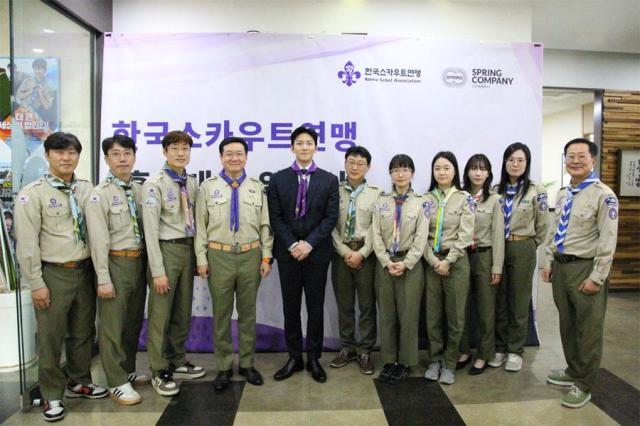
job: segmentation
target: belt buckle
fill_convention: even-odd
[[[231,245],[231,250],[230,250],[233,254],[237,254],[242,253],[242,246],[235,244],[236,245]]]

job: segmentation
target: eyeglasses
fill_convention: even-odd
[[[111,152],[107,155],[116,160],[118,160],[122,158],[127,159],[131,159],[134,155],[133,151],[129,150],[125,151]]]
[[[350,161],[346,161],[346,163],[347,167],[351,168],[355,167],[356,168],[361,169],[367,166],[368,164],[364,161],[354,161],[348,160]]]
[[[391,174],[395,175],[406,174],[410,174],[413,172],[410,168],[406,168],[395,168],[391,170]]]

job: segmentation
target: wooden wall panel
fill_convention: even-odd
[[[610,278],[611,288],[619,289],[632,288],[640,289],[640,197],[620,197],[618,186],[619,151],[623,149],[640,149],[640,92],[634,91],[606,91],[604,93],[601,168],[601,180],[612,188],[618,196],[620,201],[619,218],[618,243]]]

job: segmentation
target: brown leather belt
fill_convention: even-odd
[[[527,236],[522,236],[511,234],[505,239],[508,241],[520,241],[527,240],[531,237]]]
[[[238,244],[232,245],[219,243],[217,242],[209,241],[208,247],[212,249],[226,252],[230,252],[236,254],[244,253],[261,246],[260,240],[253,241],[255,242],[244,244]]]
[[[143,256],[144,252],[141,250],[110,250],[109,252],[109,256],[122,257],[133,257],[135,258]]]
[[[63,268],[68,269],[82,269],[90,265],[91,265],[91,258],[87,258],[79,261],[75,261],[63,262],[62,263],[43,261],[42,264],[45,265],[54,266]]]
[[[194,238],[191,237],[187,238],[181,238],[164,240],[160,240],[161,242],[166,243],[172,243],[177,244],[188,245],[193,243],[193,239]]]
[[[564,264],[576,262],[581,261],[591,261],[594,259],[592,258],[584,258],[573,255],[559,254],[554,254],[554,260],[559,263]]]
[[[477,247],[467,247],[467,252],[470,253],[480,253],[485,252],[491,249],[491,246],[487,246],[481,247],[475,246]]]
[[[361,249],[364,245],[364,240],[353,240],[349,242],[342,242],[346,245],[353,251],[357,251]]]

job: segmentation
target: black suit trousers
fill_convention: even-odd
[[[329,263],[311,263],[308,258],[302,261],[278,261],[278,266],[280,277],[284,316],[285,337],[288,351],[291,358],[301,358],[303,350],[303,344],[301,318],[301,307],[303,290],[308,315],[306,341],[307,353],[307,359],[319,359],[322,355],[324,331],[324,323],[323,319],[326,282]]]

